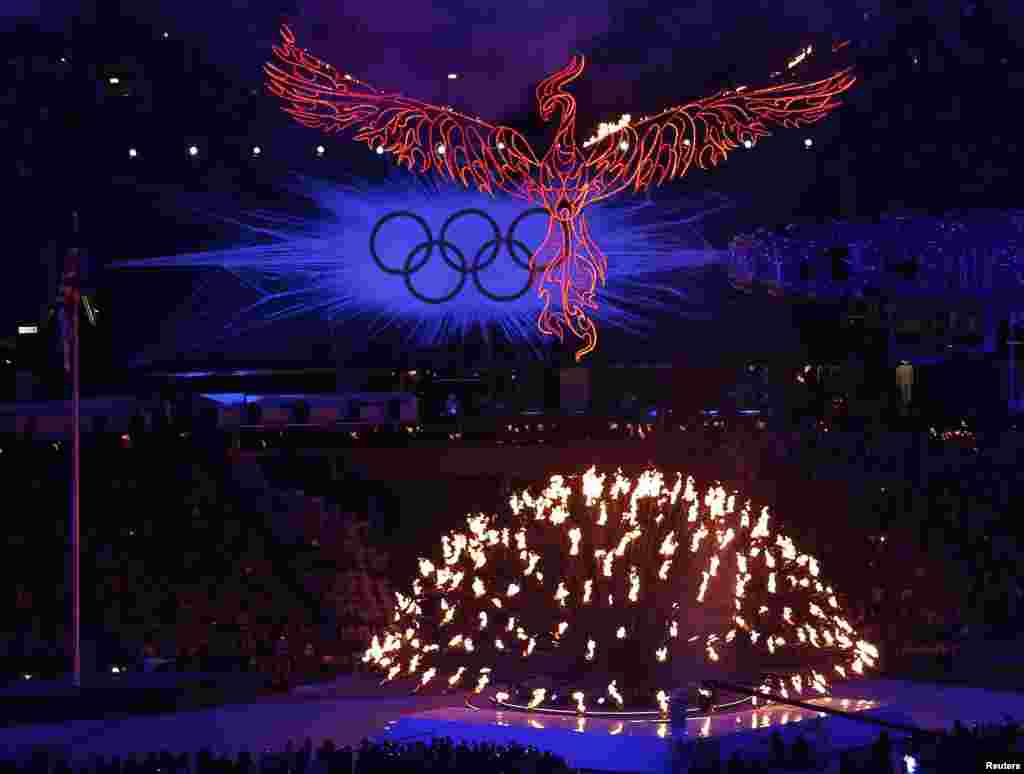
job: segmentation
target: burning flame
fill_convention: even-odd
[[[632,480],[618,472],[610,478],[592,468],[579,478],[555,476],[539,495],[525,491],[510,497],[509,506],[518,523],[502,527],[493,515],[471,514],[463,531],[454,530],[442,537],[440,558],[419,557],[411,595],[396,593],[392,624],[373,636],[362,659],[391,680],[404,673],[419,676],[417,690],[431,683],[443,667],[449,687],[460,684],[469,670],[479,669],[474,690],[481,693],[491,681],[490,667],[479,667],[498,658],[530,657],[544,644],[577,653],[582,646],[587,662],[594,662],[599,641],[640,636],[643,618],[660,608],[659,594],[683,594],[696,575],[696,603],[732,609],[730,628],[694,637],[708,662],[720,660],[720,647],[735,647],[737,633],[771,655],[787,644],[827,651],[840,678],[877,666],[879,650],[859,636],[842,614],[836,592],[819,580],[821,569],[817,558],[799,552],[790,537],[772,531],[768,509],[753,510],[749,501],[716,485],[699,494],[691,476],[667,483],[661,472],[649,471]],[[496,611],[538,610],[534,596],[539,588],[556,612],[547,623],[532,613],[523,621],[508,613],[504,628],[522,649],[509,649],[499,637],[475,642],[472,635],[488,628]],[[765,683],[766,690],[828,693],[826,675],[810,669]],[[577,627],[570,611],[605,600],[617,620],[601,632],[590,623]],[[547,586],[544,579],[547,551],[556,545],[574,560]],[[670,639],[678,639],[687,611],[675,601],[667,628]],[[667,662],[669,649],[665,643],[651,643],[655,665]],[[582,690],[572,695],[580,712],[585,711]],[[644,588],[642,584],[656,572],[660,582]],[[668,697],[659,691],[658,704],[666,712]],[[542,704],[548,697],[535,692],[533,701]],[[583,502],[594,516],[577,512]],[[611,686],[618,694],[622,675]],[[638,604],[642,586],[645,594],[645,605]],[[679,545],[688,545],[691,551],[680,554]],[[507,581],[523,572],[519,584]],[[494,594],[505,583],[506,594]],[[464,664],[448,663],[458,657]]]

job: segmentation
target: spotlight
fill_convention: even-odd
[[[129,157],[135,159],[138,155],[138,151],[134,148],[130,148],[128,152]]]
[[[257,145],[252,148],[252,155],[255,156],[260,156],[262,152],[261,147]]]
[[[165,31],[162,36],[164,40],[169,38],[169,33]]]
[[[753,141],[749,139],[743,141],[743,144],[746,149],[751,149],[753,146]]]
[[[813,140],[810,138],[806,138],[804,141],[804,147],[809,148],[813,146]]]
[[[458,78],[458,74],[454,73],[449,73],[447,77],[450,80],[455,80]]]
[[[323,156],[325,152],[325,147],[321,145],[317,145],[315,149],[317,155],[319,156]]]
[[[500,150],[504,150],[506,145],[502,142],[498,142],[497,145],[497,149]]]
[[[382,155],[384,152],[384,147],[382,146],[377,146],[375,150],[378,155]]]
[[[440,155],[444,155],[446,151],[445,145],[440,143],[437,147],[437,153]]]
[[[121,82],[119,78],[115,76],[111,76],[108,80],[109,84],[112,85],[117,85]]]
[[[188,149],[188,153],[191,157],[195,157],[199,154],[199,150],[197,146],[191,145]]]
[[[624,151],[628,150],[629,146],[628,142],[624,140],[619,143],[619,146],[620,150]]]

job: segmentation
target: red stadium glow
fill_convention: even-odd
[[[513,129],[391,92],[382,92],[300,49],[290,28],[282,27],[283,43],[273,49],[277,61],[264,65],[269,91],[286,102],[285,111],[303,125],[330,133],[353,129],[355,138],[377,153],[387,153],[413,171],[435,170],[443,177],[492,195],[496,189],[546,208],[550,218],[546,237],[531,258],[531,270],[542,277],[537,289],[544,305],[537,322],[540,332],[563,339],[565,330],[584,343],[576,353],[577,362],[597,346],[597,328],[586,312],[597,308],[596,287],[606,281],[607,260],[589,235],[584,208],[630,188],[636,192],[682,177],[693,165],[706,170],[724,161],[730,152],[769,135],[768,126],[804,127],[822,120],[841,103],[835,98],[856,82],[849,68],[824,79],[805,83],[789,82],[753,90],[741,86],[634,121],[628,114],[613,124],[604,124],[581,148],[576,142],[576,103],[565,87],[581,75],[586,61],[580,55],[538,85],[536,95],[541,116],[547,122],[559,119],[555,139],[540,159],[523,135]],[[791,70],[813,54],[808,46],[786,68]]]
[[[818,559],[798,551],[791,539],[769,529],[769,513],[715,485],[701,495],[680,473],[670,487],[654,468],[631,480],[620,473],[599,475],[593,467],[582,476],[554,476],[540,494],[515,493],[503,514],[468,516],[467,529],[444,535],[440,553],[421,560],[410,596],[398,592],[391,625],[374,637],[363,659],[385,675],[385,681],[404,678],[416,681],[417,690],[435,681],[448,686],[467,685],[480,694],[493,682],[498,689],[491,699],[514,707],[503,684],[523,674],[526,660],[540,661],[537,667],[563,679],[559,688],[568,711],[583,713],[648,705],[667,715],[670,694],[680,675],[709,670],[740,649],[756,662],[760,689],[788,696],[810,691],[827,693],[829,676],[849,677],[875,666],[879,652],[844,619],[836,592],[821,577]],[[532,709],[551,709],[551,687],[533,687],[521,703]]]

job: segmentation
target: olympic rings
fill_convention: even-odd
[[[549,218],[547,211],[542,208],[533,208],[525,211],[515,218],[510,225],[507,233],[503,238],[497,223],[483,210],[470,208],[458,211],[447,218],[440,231],[439,238],[435,240],[425,219],[411,211],[396,211],[383,216],[376,224],[371,232],[369,248],[371,256],[378,267],[387,274],[402,276],[411,295],[425,303],[440,304],[450,301],[463,289],[467,275],[471,274],[476,288],[483,296],[494,301],[513,301],[525,295],[533,284],[534,275],[547,269],[547,265],[530,268],[529,262],[532,252],[526,244],[515,238],[515,230],[528,215],[542,214]],[[394,268],[385,264],[377,250],[376,240],[382,227],[392,220],[403,217],[411,218],[423,230],[426,239],[408,253],[401,268]],[[478,273],[495,262],[502,245],[505,245],[514,262],[528,272],[523,288],[507,294],[496,293],[485,288]],[[446,265],[459,273],[459,278],[453,290],[439,297],[426,296],[413,286],[412,276],[425,267],[432,257],[435,246],[439,248],[442,259]],[[446,238],[450,226],[461,217],[482,217],[491,227],[495,237],[481,244],[468,267],[465,255],[460,248]],[[526,256],[525,261],[516,255],[517,248]],[[449,248],[456,255],[454,260],[448,253]],[[490,256],[484,256],[490,248]],[[422,258],[416,258],[422,252]]]

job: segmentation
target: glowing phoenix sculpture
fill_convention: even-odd
[[[585,207],[630,188],[638,192],[684,175],[694,165],[706,170],[724,161],[730,152],[769,134],[768,126],[801,127],[820,121],[840,104],[836,98],[856,82],[850,68],[809,83],[787,82],[756,90],[738,87],[634,121],[627,115],[614,124],[603,124],[598,133],[581,147],[576,144],[576,101],[564,88],[583,73],[585,61],[581,55],[539,84],[536,91],[540,114],[545,122],[559,121],[553,142],[541,158],[521,133],[459,112],[375,88],[338,70],[296,46],[296,38],[288,27],[282,27],[283,43],[273,49],[277,61],[265,65],[269,91],[286,101],[285,111],[303,125],[330,133],[354,128],[354,138],[380,154],[390,154],[413,171],[436,170],[441,176],[490,194],[496,189],[544,207],[550,218],[546,237],[531,258],[531,270],[543,276],[537,290],[544,304],[537,323],[541,333],[563,340],[565,329],[584,343],[576,353],[577,361],[596,348],[598,330],[586,311],[596,309],[596,288],[606,280],[607,260],[589,235]]]
[[[551,674],[576,674],[558,693],[575,698],[575,712],[586,713],[587,702],[611,700],[611,708],[634,702],[668,710],[667,692],[677,682],[678,668],[691,675],[730,654],[760,665],[760,690],[786,695],[828,692],[829,678],[855,676],[876,665],[879,651],[860,636],[844,616],[837,594],[824,578],[817,559],[798,550],[791,538],[771,528],[768,508],[757,509],[716,485],[699,493],[692,479],[679,474],[669,481],[654,467],[634,479],[590,469],[583,476],[552,476],[544,490],[517,492],[500,514],[468,516],[465,527],[442,536],[441,550],[421,559],[410,595],[398,593],[390,625],[374,637],[363,659],[389,679],[414,678],[418,685],[466,686],[490,693],[515,674],[531,674],[525,662],[532,657],[562,662]],[[530,706],[549,709],[552,697],[537,688]],[[499,690],[491,695],[499,703],[507,702],[508,694]]]

